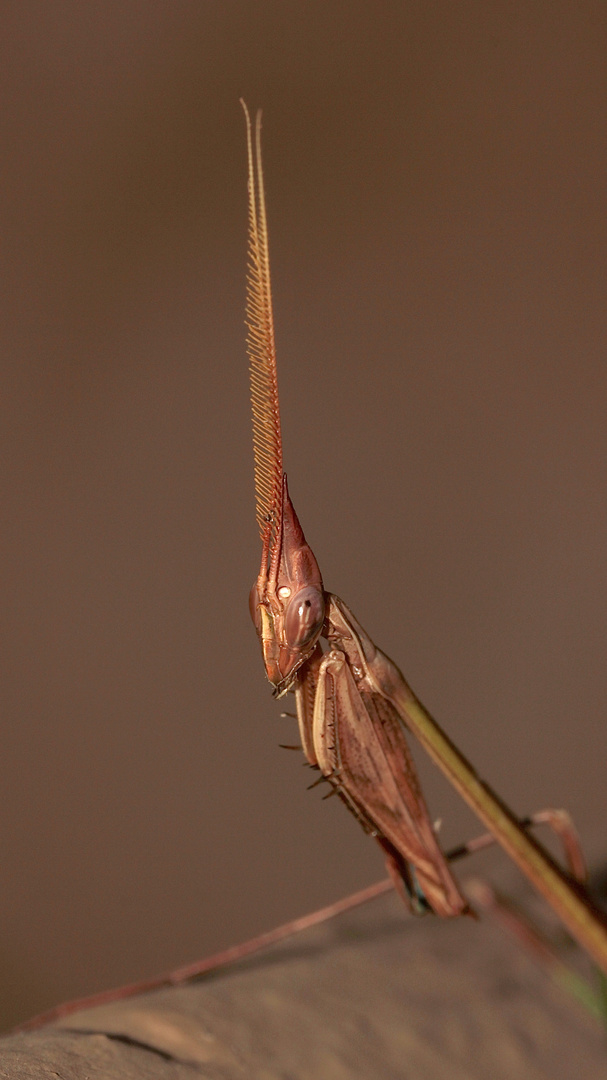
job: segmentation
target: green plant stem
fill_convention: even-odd
[[[400,713],[405,717],[407,725],[471,808],[493,834],[497,841],[551,906],[571,934],[588,953],[603,972],[607,973],[607,918],[593,903],[585,890],[560,868],[551,857],[520,824],[516,817],[481,778],[424,707],[405,684],[390,695]]]

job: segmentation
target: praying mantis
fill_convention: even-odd
[[[294,691],[302,748],[309,764],[318,769],[352,813],[385,850],[387,868],[399,892],[414,911],[429,906],[439,916],[457,916],[470,910],[440,850],[396,707],[391,700],[391,687],[407,685],[397,668],[373,643],[342,600],[325,591],[317,561],[306,541],[291,500],[283,469],[266,218],[258,116],[255,157],[249,115],[246,109],[249,171],[249,270],[247,303],[248,343],[251,371],[257,515],[262,542],[261,568],[250,595],[250,611],[260,640],[266,673],[277,697]],[[321,636],[329,645],[325,653],[319,644]]]
[[[444,918],[474,913],[450,870],[448,861],[484,847],[494,838],[519,866],[601,970],[607,974],[607,921],[583,888],[585,868],[577,836],[565,811],[547,810],[520,821],[480,777],[416,697],[396,665],[376,647],[344,602],[324,589],[318,562],[306,541],[292,503],[283,470],[265,201],[261,157],[261,114],[257,114],[254,139],[248,111],[242,101],[247,123],[249,212],[248,345],[251,366],[257,515],[262,543],[261,569],[250,593],[250,608],[261,646],[265,670],[276,697],[294,692],[303,753],[384,851],[390,879],[226,950],[156,977],[61,1004],[20,1025],[19,1030],[32,1030],[86,1008],[112,1002],[164,987],[181,985],[225,966],[385,893],[392,883],[413,912],[431,911]],[[412,731],[490,832],[445,856],[439,848],[404,733]],[[530,825],[548,823],[562,839],[570,872],[563,871],[527,831]]]
[[[257,113],[254,134],[247,106],[242,102],[247,125],[249,240],[246,314],[252,397],[256,508],[262,546],[260,571],[250,594],[250,610],[261,646],[265,671],[276,698],[293,691],[303,752],[367,831],[373,835],[385,852],[388,869],[396,888],[414,911],[431,910],[441,917],[473,914],[439,847],[405,737],[405,731],[413,732],[501,845],[553,907],[567,927],[603,970],[607,972],[607,922],[576,878],[582,877],[581,858],[574,858],[571,874],[562,870],[476,772],[421,704],[394,663],[373,643],[344,602],[324,588],[318,563],[305,538],[290,498],[283,468],[267,223],[261,150],[261,113]]]

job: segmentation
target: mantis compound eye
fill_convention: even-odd
[[[307,586],[299,591],[294,597],[287,608],[284,627],[286,640],[289,646],[294,649],[300,649],[311,643],[320,634],[325,618],[325,604],[323,592],[314,586]]]

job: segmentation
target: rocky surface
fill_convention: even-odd
[[[0,1076],[18,1080],[100,1080],[120,1076],[122,1080],[192,1077],[197,1075],[213,1080],[419,1080],[560,1080],[607,1079],[606,1045],[600,1025],[550,979],[499,927],[487,920],[406,919],[397,898],[390,895],[199,982],[85,1010],[37,1031],[9,1036],[0,1041]]]

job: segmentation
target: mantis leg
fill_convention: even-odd
[[[302,748],[309,764],[313,766],[318,766],[316,754],[314,748],[312,728],[313,722],[314,701],[320,666],[323,655],[321,648],[317,646],[309,659],[299,671],[294,689],[296,702],[296,709],[300,736]]]
[[[537,825],[547,825],[561,842],[568,871],[577,882],[584,883],[587,879],[587,869],[578,834],[570,814],[566,810],[547,808],[521,820],[520,825],[526,830]],[[446,858],[450,861],[457,860],[491,846],[498,842],[491,832],[485,833],[446,853]]]
[[[354,672],[359,670],[340,650],[334,648],[320,660],[314,704],[312,732],[315,756],[321,771],[367,831],[374,835],[386,853],[391,877],[399,879],[401,895],[403,883],[418,910],[424,899],[439,916],[454,916],[469,912],[469,907],[453,878],[437,841],[399,718],[391,704],[365,687],[364,680],[357,683]]]

